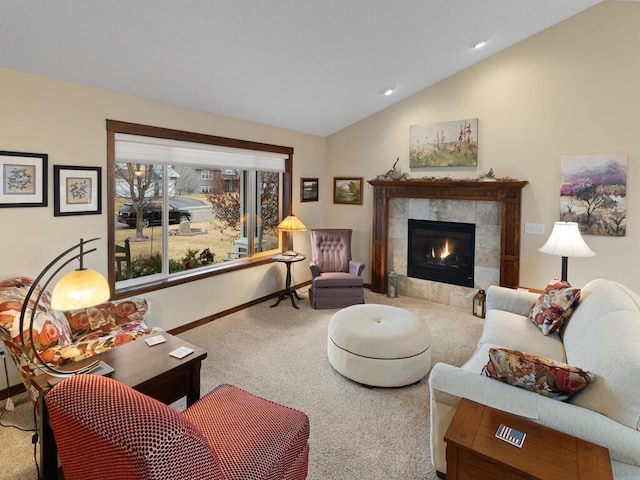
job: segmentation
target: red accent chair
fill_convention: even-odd
[[[309,421],[304,413],[255,396],[234,386],[221,385],[181,413],[174,409],[110,378],[93,375],[77,375],[56,385],[45,398],[65,480],[95,478],[155,480],[201,480],[206,479],[225,480],[303,480],[307,477]]]

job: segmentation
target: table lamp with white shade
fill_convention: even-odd
[[[590,257],[596,255],[585,242],[581,235],[578,227],[578,223],[574,222],[555,222],[554,227],[551,234],[544,245],[539,250],[540,252],[551,255],[562,256],[562,262],[561,280],[567,282],[568,257]]]

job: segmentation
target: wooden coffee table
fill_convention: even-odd
[[[206,351],[165,332],[159,332],[167,341],[149,348],[143,339],[151,335],[140,337],[134,341],[117,347],[85,360],[74,363],[74,369],[97,359],[104,361],[116,371],[110,377],[166,404],[170,404],[186,396],[187,405],[191,405],[200,398],[200,376],[201,362],[208,356]],[[33,378],[32,383],[39,392],[39,406],[41,414],[39,424],[41,479],[58,479],[57,447],[49,423],[44,397],[50,388],[48,382],[54,378],[44,374]],[[190,347],[195,351],[182,359],[171,357],[168,353],[182,346]]]
[[[604,480],[613,478],[608,449],[537,424],[526,419],[467,400],[463,398],[445,435],[447,467],[447,480],[501,478],[499,479]],[[520,449],[495,437],[495,433],[501,423],[527,434],[524,443]]]

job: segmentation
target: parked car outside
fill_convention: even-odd
[[[162,206],[161,202],[147,202],[143,204],[143,215],[142,226],[146,227],[154,225],[161,225],[162,221]],[[131,227],[136,227],[136,212],[132,203],[126,203],[119,210],[117,218],[118,222],[126,224]],[[177,207],[170,203],[168,212],[169,220],[169,224],[178,224],[183,221],[191,221],[191,211],[187,209]]]

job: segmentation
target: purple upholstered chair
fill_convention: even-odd
[[[352,260],[351,255],[351,245],[352,229],[314,229],[310,231],[311,239],[312,258],[310,264],[312,276],[312,283],[309,296],[312,306],[317,309],[332,308],[341,308],[352,305],[364,303],[363,282],[361,274],[365,267],[363,263]]]

